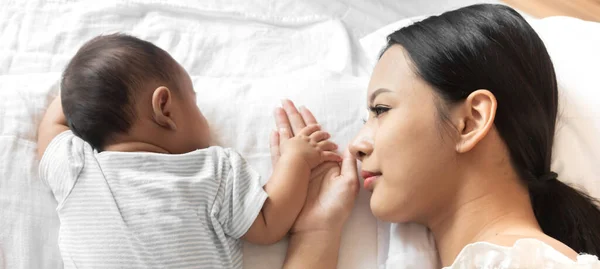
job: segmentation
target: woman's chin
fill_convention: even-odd
[[[377,219],[382,221],[398,223],[409,222],[408,218],[403,213],[404,211],[402,206],[397,206],[400,204],[393,203],[394,199],[386,199],[383,197],[377,195],[374,192],[370,200],[370,208],[373,214]]]
[[[388,221],[392,218],[393,212],[389,206],[389,204],[386,204],[384,199],[382,199],[375,195],[375,193],[371,196],[370,203],[370,208],[372,212],[373,215],[378,219],[384,221]]]

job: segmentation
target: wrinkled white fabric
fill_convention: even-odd
[[[600,262],[596,256],[583,254],[578,255],[576,262],[572,260],[563,254],[541,241],[536,239],[520,239],[511,247],[501,246],[485,242],[479,242],[468,245],[461,251],[452,265],[443,269],[461,269],[480,268],[511,269],[515,268],[524,269],[591,269],[596,269],[600,268]]]

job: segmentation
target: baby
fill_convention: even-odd
[[[57,211],[60,219],[59,245],[66,268],[242,268],[241,238],[256,244],[271,244],[283,238],[291,227],[305,202],[311,169],[323,162],[342,160],[335,152],[336,146],[318,125],[309,125],[293,137],[289,137],[290,130],[280,131],[280,157],[267,184],[263,188],[259,176],[238,153],[230,149],[209,145],[209,126],[196,104],[196,95],[189,75],[168,53],[148,42],[121,33],[97,37],[83,45],[70,62],[63,73],[60,96],[51,103],[38,129],[39,177],[49,185],[58,203]]]

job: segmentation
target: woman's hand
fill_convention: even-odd
[[[312,170],[310,183],[306,202],[291,231],[293,233],[320,230],[341,229],[352,209],[359,189],[359,184],[356,163],[356,159],[346,150],[341,163],[333,162],[325,162]],[[319,124],[309,110],[301,106],[299,111],[290,100],[283,100],[281,108],[276,108],[275,115],[276,124],[279,131],[272,134],[271,139],[271,153],[273,166],[278,160],[280,155],[279,142],[281,136],[292,137],[308,125],[314,125]]]
[[[328,162],[324,163],[312,170],[310,183],[306,201],[301,212],[292,228],[291,233],[303,233],[315,231],[329,231],[333,232],[340,231],[347,220],[352,210],[357,195],[359,190],[359,183],[357,174],[356,159],[346,150],[341,164],[333,162]]]
[[[342,228],[351,213],[359,188],[356,164],[356,160],[346,149],[342,163],[330,162],[323,163],[312,170],[307,198],[303,208],[291,230],[291,236],[284,268],[332,268],[336,267]],[[271,152],[273,165],[277,162],[279,157],[279,135],[293,135],[308,124],[317,124],[316,120],[308,109],[302,108],[298,111],[292,102],[288,100],[283,100],[283,109],[279,108],[275,111],[276,123],[279,131],[272,134],[271,141]]]

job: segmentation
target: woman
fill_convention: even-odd
[[[361,161],[365,188],[373,193],[370,202],[372,212],[380,220],[394,222],[416,222],[426,225],[433,233],[443,266],[454,268],[575,268],[577,261],[589,268],[600,268],[600,263],[595,255],[600,254],[600,211],[593,199],[558,180],[558,175],[550,170],[558,100],[557,84],[552,63],[542,41],[524,19],[511,8],[499,5],[475,5],[435,16],[394,32],[388,38],[388,44],[375,68],[370,82],[367,101],[371,113],[363,128],[350,146],[351,154],[347,153],[341,166],[327,164],[315,170],[309,198],[292,232],[285,268],[332,268],[336,266],[341,228],[348,216],[358,188],[354,157]],[[297,130],[307,123],[317,123],[307,109],[298,110],[288,101],[276,115],[278,126]],[[277,136],[272,139],[273,155],[277,156]]]

